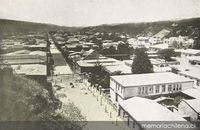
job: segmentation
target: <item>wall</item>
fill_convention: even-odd
[[[178,111],[184,114],[185,115],[189,115],[190,116],[190,120],[193,121],[197,121],[198,115],[185,101],[181,101],[178,107]]]

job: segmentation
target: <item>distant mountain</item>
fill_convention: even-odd
[[[61,26],[50,24],[38,23],[22,21],[8,20],[4,19],[0,19],[0,34],[6,34],[15,33],[19,33],[36,32],[41,32],[52,31],[59,30],[70,31],[74,31],[80,28],[73,27],[69,27]]]
[[[105,32],[117,32],[122,33],[124,32],[129,34],[133,36],[142,35],[154,35],[158,33],[162,30],[169,30],[170,32],[168,36],[180,36],[178,35],[196,37],[200,37],[200,18],[190,18],[192,19],[188,19],[173,21],[160,21],[156,22],[138,23],[133,23],[115,24],[109,24],[83,28],[82,31],[88,31],[92,30],[98,32],[96,31]]]

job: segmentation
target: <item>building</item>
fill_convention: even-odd
[[[0,56],[0,61],[2,61],[0,64],[14,65],[25,64],[46,64],[46,59],[43,58],[45,57],[41,57],[36,55],[14,55],[12,56]]]
[[[47,85],[47,72],[46,65],[36,64],[28,64],[24,65],[11,65],[11,66],[13,69],[14,73],[18,75],[22,75],[34,80],[41,84],[45,86]]]
[[[170,48],[169,47],[169,45],[165,43],[161,44],[158,44],[150,46],[149,49],[151,51],[158,51],[166,49]]]
[[[130,128],[134,130],[141,130],[148,129],[147,125],[145,128],[145,124],[158,123],[158,124],[161,123],[165,122],[187,123],[185,124],[190,123],[186,121],[186,120],[179,116],[175,114],[163,106],[152,100],[144,98],[138,97],[135,97],[128,99],[122,103],[119,104],[119,107],[118,112],[119,116],[123,118],[127,123]],[[159,129],[161,129],[160,127]]]
[[[200,56],[190,56],[192,57],[188,57],[189,62],[194,65],[200,65]]]
[[[150,59],[151,64],[153,65],[154,71],[155,72],[170,72],[171,71],[171,67],[170,66],[174,65],[178,65],[181,63],[177,61],[165,61],[164,59],[160,59],[158,58],[156,59]]]
[[[162,39],[167,36],[170,32],[170,30],[164,29],[161,30],[161,31],[154,35],[154,37],[156,37]]]
[[[99,64],[99,65],[104,66],[112,66],[121,64],[118,60],[111,58],[109,58],[101,56],[100,57],[96,59],[80,60],[75,63],[75,67],[77,71],[77,72],[81,73],[86,72],[91,72],[95,71],[95,66]]]
[[[192,56],[200,56],[200,50],[192,49],[187,49],[185,50],[180,50],[181,52],[181,56],[189,57]]]
[[[113,104],[117,104],[123,101],[132,97],[139,96],[143,97],[148,96],[162,95],[178,93],[182,91],[193,87],[193,85],[194,81],[191,80],[182,76],[174,74],[169,72],[164,72],[166,73],[157,73],[139,74],[125,75],[111,76],[110,79],[110,89],[111,99],[113,103]]]
[[[183,77],[189,78],[194,81],[194,85],[198,87],[200,87],[200,70],[199,69],[194,69],[196,70],[183,71],[181,71],[180,70],[179,75],[185,76]]]
[[[104,70],[110,74],[112,74],[116,72],[121,72],[121,74],[132,74],[131,67],[128,66],[123,63],[119,64],[111,66],[104,66]]]
[[[192,89],[188,89],[181,92],[182,93],[192,98],[189,99],[200,99],[200,89],[194,88],[190,88]]]
[[[148,51],[146,52],[149,58],[159,58],[159,53],[156,51]]]
[[[181,113],[189,116],[189,121],[193,122],[200,121],[200,99],[195,99],[185,100],[183,99],[178,106],[178,111]]]
[[[174,65],[178,65],[181,63],[177,61],[166,61],[163,59],[155,58],[157,59],[154,58],[153,60],[151,57],[150,61],[153,66],[154,72],[167,72],[171,71],[171,67],[169,66]],[[132,66],[133,60],[126,60],[124,61],[127,66],[131,67]]]

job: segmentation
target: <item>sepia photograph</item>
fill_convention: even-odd
[[[200,0],[0,0],[0,130],[164,130],[200,130]]]

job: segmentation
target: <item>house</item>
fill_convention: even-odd
[[[36,64],[27,64],[25,65],[11,65],[11,66],[13,69],[15,73],[15,74],[20,75],[22,75],[34,80],[41,84],[46,86],[47,84],[47,70],[46,65]]]
[[[72,37],[70,37],[67,41],[68,44],[76,44],[80,42],[78,38]]]
[[[110,74],[112,74],[116,72],[121,72],[121,74],[132,74],[131,67],[124,64],[124,63],[120,63],[122,64],[119,64],[111,66],[104,66],[104,70]]]
[[[178,72],[178,74],[183,76],[189,78],[194,81],[194,85],[197,87],[200,87],[200,70],[198,69],[193,70],[195,69],[192,70],[192,69],[188,71],[182,71]]]
[[[149,41],[149,37],[138,37],[137,42],[137,47],[135,48],[149,48],[150,44]]]
[[[189,57],[192,56],[200,56],[200,50],[194,49],[185,49],[187,50],[182,50],[181,52],[181,56]]]
[[[161,30],[161,31],[154,35],[154,37],[156,37],[162,39],[167,36],[170,32],[170,30],[164,29]]]
[[[152,130],[152,128],[149,128],[148,126],[154,123],[159,124],[160,127],[162,123],[171,122],[175,123],[190,124],[187,121],[178,115],[175,114],[169,110],[165,107],[152,100],[144,98],[138,97],[133,97],[119,104],[119,106],[118,113],[121,118],[126,121],[129,127],[134,130],[146,130],[150,129]],[[163,129],[161,128],[159,127],[159,129]]]
[[[150,46],[149,49],[151,51],[158,51],[166,49],[170,48],[169,47],[169,45],[165,43],[161,44],[158,44]]]
[[[87,51],[84,51],[83,54],[83,59],[85,60],[94,59],[98,59],[100,56],[99,52],[95,50],[91,49]]]
[[[167,72],[171,71],[171,67],[168,66],[174,65],[178,65],[181,64],[177,61],[172,61],[168,62],[170,61],[164,61],[166,60],[162,59],[156,58],[158,59],[150,59],[150,61],[153,66],[154,72],[165,72],[169,71]],[[124,61],[127,66],[131,67],[133,62],[133,60],[126,60]]]
[[[150,45],[161,44],[162,42],[162,41],[160,37],[156,37],[154,36],[155,37],[150,37],[149,40]]]
[[[123,101],[132,97],[139,96],[143,97],[159,95],[164,95],[178,93],[182,91],[193,87],[193,85],[194,81],[191,80],[182,76],[174,74],[175,73],[166,72],[162,72],[164,73],[155,73],[139,74],[125,75],[111,76],[110,79],[110,89],[111,99],[113,103],[113,104],[117,104]]]
[[[103,48],[108,48],[112,46],[116,49],[117,49],[118,45],[120,42],[105,42],[103,43],[102,44]]]
[[[178,111],[183,114],[188,115],[189,115],[189,121],[193,122],[200,121],[200,99],[193,99],[187,100],[183,99],[178,106]]]
[[[86,60],[82,59],[83,60],[76,61],[75,66],[75,67],[77,71],[77,72],[81,73],[86,72],[91,72],[95,71],[95,66],[98,64],[104,66],[111,66],[115,65],[120,64],[118,60],[111,58],[109,58],[101,56],[99,58],[95,59],[90,59]]]
[[[190,56],[192,57],[188,57],[189,62],[194,65],[200,65],[200,56]]]
[[[151,64],[153,65],[154,71],[155,72],[170,72],[171,71],[171,67],[169,66],[174,65],[178,65],[181,63],[177,61],[165,61],[164,59],[160,59],[158,58],[156,59],[150,59]]]
[[[188,89],[181,92],[182,93],[192,98],[189,99],[200,99],[200,89],[194,88],[190,88],[192,89]]]
[[[21,54],[23,55],[19,54],[17,55],[1,55],[0,57],[0,61],[2,61],[0,64],[14,65],[25,64],[45,64],[46,62],[46,56],[34,55]]]

